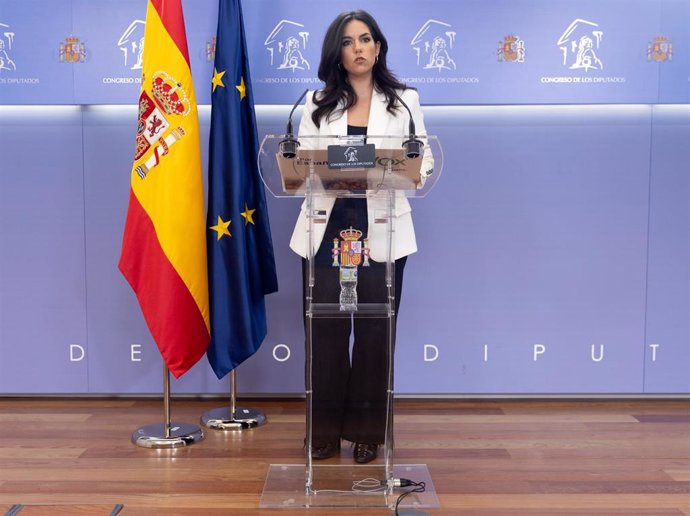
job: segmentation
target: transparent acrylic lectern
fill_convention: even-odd
[[[444,155],[435,136],[416,137],[423,145],[414,158],[414,147],[403,148],[403,143],[412,139],[400,136],[315,136],[267,135],[263,140],[259,154],[260,171],[267,189],[276,197],[303,197],[297,239],[304,252],[304,297],[306,427],[305,464],[271,464],[261,500],[261,507],[392,507],[402,491],[395,486],[400,478],[426,482],[426,492],[409,495],[401,506],[439,507],[426,464],[393,465],[393,440],[394,351],[396,322],[395,255],[405,250],[412,230],[408,197],[425,197],[439,180]],[[366,464],[355,464],[351,450],[345,446],[335,457],[320,461],[312,459],[312,450],[319,442],[318,432],[331,423],[340,425],[341,404],[350,415],[342,424],[343,437],[354,442],[367,421],[374,421],[381,432],[378,458]],[[328,382],[338,385],[343,372],[341,366],[331,364],[332,354],[364,371],[361,382],[349,378],[350,389],[324,397],[313,385]],[[396,242],[396,229],[403,235]]]

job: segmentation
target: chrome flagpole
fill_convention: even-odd
[[[237,407],[236,398],[236,368],[230,372],[230,406],[212,409],[201,415],[201,424],[206,427],[216,430],[235,431],[248,429],[258,427],[264,425],[267,421],[265,414],[258,409],[242,407]]]
[[[170,374],[168,366],[164,364],[163,394],[164,422],[143,426],[136,430],[132,435],[131,439],[134,444],[141,447],[150,448],[173,448],[187,446],[203,440],[203,432],[199,426],[187,423],[171,423],[171,416],[170,393]]]

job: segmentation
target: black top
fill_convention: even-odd
[[[347,132],[348,136],[355,135],[367,135],[367,131],[368,127],[366,126],[357,126],[347,124]]]

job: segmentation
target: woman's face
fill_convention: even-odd
[[[374,41],[369,28],[365,23],[359,20],[352,20],[345,25],[341,45],[341,60],[342,66],[347,72],[349,76],[362,76],[371,75],[380,47],[380,43]]]

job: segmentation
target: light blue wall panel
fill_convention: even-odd
[[[120,392],[147,392],[154,386],[162,388],[162,361],[141,314],[132,291],[117,268],[129,195],[129,185],[134,146],[136,106],[118,108],[98,107],[84,108],[84,153],[85,187],[86,243],[88,298],[90,392],[110,392],[113,385],[118,385]],[[132,358],[132,345],[134,349],[134,362]]]
[[[444,142],[446,166],[440,188],[427,198],[413,203],[420,252],[409,259],[400,315],[397,355],[398,388],[405,392],[536,393],[640,392],[642,388],[642,347],[644,326],[650,133],[651,108],[643,106],[585,107],[434,108],[426,123]],[[427,350],[425,362],[424,345],[434,345],[439,351]]]
[[[654,111],[654,120],[650,192],[650,217],[649,264],[645,350],[645,392],[690,392],[690,146],[690,106],[655,106]]]
[[[86,329],[82,138],[82,116],[78,107],[13,108],[0,106],[0,240],[0,392],[55,393],[88,392],[88,374],[85,353],[88,348]]]

